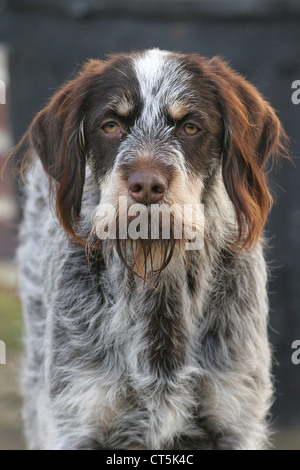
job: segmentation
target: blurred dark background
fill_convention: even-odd
[[[272,187],[277,196],[267,227],[267,234],[271,240],[268,257],[272,271],[272,279],[269,286],[271,307],[270,320],[270,336],[275,352],[274,374],[276,381],[276,398],[273,408],[273,421],[278,428],[300,428],[300,367],[291,362],[292,342],[300,339],[300,168],[298,161],[300,152],[299,138],[300,106],[292,103],[292,82],[300,79],[300,0],[154,0],[108,0],[10,0],[0,3],[0,42],[8,52],[9,75],[10,79],[6,106],[13,144],[19,140],[34,116],[43,106],[57,88],[76,71],[84,60],[90,57],[104,59],[106,54],[155,47],[184,52],[196,52],[204,56],[220,55],[257,87],[276,110],[290,138],[294,164],[285,161],[278,170],[271,173]],[[13,235],[3,242],[0,251],[0,258],[5,260],[12,253]]]

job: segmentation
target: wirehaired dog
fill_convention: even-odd
[[[89,60],[73,80],[66,83],[36,117],[22,141],[29,139],[31,156],[26,174],[26,199],[19,246],[20,287],[25,319],[26,355],[24,378],[26,431],[30,449],[264,449],[268,444],[268,416],[272,395],[270,372],[270,350],[267,334],[268,309],[266,264],[264,260],[262,234],[271,201],[266,179],[266,166],[269,155],[275,156],[285,151],[285,134],[274,112],[254,87],[217,57],[210,60],[194,54],[184,55],[155,49],[138,53],[114,55],[106,61]],[[204,205],[204,219],[194,224],[195,209],[191,211],[190,221],[193,233],[204,241],[200,249],[187,249],[190,236],[175,237],[176,217],[171,210],[170,237],[161,236],[165,221],[158,209],[174,205],[178,207]],[[120,197],[129,205],[124,222],[135,222],[129,208],[135,203],[146,210],[148,224],[143,237],[121,237],[118,225],[114,237],[104,237],[109,224],[102,206],[114,208],[112,222],[120,222]],[[153,206],[159,211],[157,237],[152,236],[150,210]],[[136,222],[136,234],[143,229]]]

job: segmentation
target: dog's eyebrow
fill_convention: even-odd
[[[107,109],[111,109],[116,112],[119,116],[125,117],[129,115],[133,112],[135,106],[133,101],[129,96],[124,94],[125,95],[111,97],[109,101],[105,107]]]
[[[169,104],[168,105],[166,111],[172,120],[176,121],[181,120],[183,117],[194,110],[194,108],[190,105],[182,100],[176,100]]]

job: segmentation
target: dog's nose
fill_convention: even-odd
[[[167,181],[165,177],[158,172],[153,170],[139,170],[130,175],[127,182],[129,194],[136,202],[146,205],[159,202],[164,196],[167,189]]]

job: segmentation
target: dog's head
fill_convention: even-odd
[[[222,180],[235,211],[237,226],[235,245],[251,247],[257,242],[265,224],[271,199],[265,176],[266,163],[270,154],[274,155],[283,150],[284,132],[273,110],[263,99],[256,89],[218,58],[210,60],[194,55],[185,55],[157,50],[113,56],[106,62],[91,60],[86,63],[76,78],[63,86],[34,120],[29,130],[31,142],[47,173],[55,182],[57,215],[68,234],[76,236],[76,223],[80,214],[86,165],[87,161],[100,188],[100,204],[109,203],[116,205],[120,197],[125,197],[129,205],[136,203],[148,206],[195,204],[200,203],[217,174],[222,175]],[[96,211],[96,225],[101,223]]]

